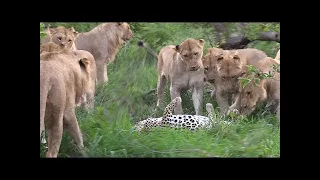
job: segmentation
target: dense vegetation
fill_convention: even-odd
[[[156,64],[156,59],[145,51],[137,46],[137,40],[144,40],[153,49],[157,52],[164,46],[170,44],[178,44],[187,38],[203,38],[206,42],[205,48],[216,47],[215,36],[215,31],[209,23],[131,23],[134,34],[134,38],[121,48],[117,55],[116,60],[108,65],[108,71],[109,81],[107,85],[98,87],[95,102],[95,111],[88,113],[82,109],[77,109],[77,116],[84,138],[87,154],[92,157],[217,157],[280,157],[280,124],[274,115],[260,108],[251,116],[240,119],[228,127],[218,127],[211,130],[194,132],[166,129],[155,129],[150,132],[144,132],[140,134],[132,130],[134,123],[149,117],[158,117],[162,115],[163,109],[157,109],[155,90],[157,81]],[[280,32],[280,23],[252,23],[243,30],[252,38],[261,31],[273,31]],[[65,132],[58,157],[71,157],[78,156],[73,139]],[[254,41],[248,46],[262,50],[274,58],[280,46],[278,42]],[[88,31],[100,23],[44,23],[53,27],[60,25],[67,27],[73,26],[79,32]],[[193,106],[190,92],[182,93],[183,108],[185,113],[194,114]],[[204,103],[210,102],[214,105],[217,118],[230,120],[226,117],[221,116],[215,100],[210,98],[206,89]],[[169,90],[168,85],[165,92],[165,103],[170,103]],[[231,33],[238,31],[233,23],[227,23]],[[45,157],[45,146],[40,144],[40,156]],[[40,25],[40,32],[45,27]]]

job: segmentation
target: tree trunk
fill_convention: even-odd
[[[212,23],[213,26],[216,32],[216,42],[218,42],[219,46],[219,48],[221,48],[225,50],[238,49],[242,49],[247,48],[247,45],[252,42],[257,40],[264,41],[274,41],[280,43],[280,33],[276,32],[261,32],[257,38],[253,40],[249,40],[248,37],[245,36],[242,31],[242,28],[249,24],[247,23],[241,22],[243,23],[237,23],[237,28],[240,34],[236,36],[231,37],[231,36],[226,38],[226,42],[222,44],[222,38],[223,34],[228,34],[228,31],[226,27],[223,23]]]
[[[212,23],[213,26],[216,32],[216,43],[221,44],[222,39],[221,38],[225,32],[226,33],[227,33],[227,29],[225,25],[223,24],[225,23]]]

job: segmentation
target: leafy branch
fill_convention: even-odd
[[[40,38],[42,38],[46,37],[45,27],[44,23],[40,23]]]
[[[275,71],[270,71],[267,73],[265,73],[256,68],[252,65],[247,65],[248,69],[248,75],[251,75],[252,73],[253,77],[252,78],[244,77],[240,77],[239,79],[241,82],[243,88],[244,88],[252,81],[254,82],[254,86],[257,86],[263,78],[264,79],[269,79],[274,77],[274,73],[276,72],[280,73],[280,64],[276,65],[277,64],[272,64],[270,67]]]

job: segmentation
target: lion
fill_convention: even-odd
[[[61,53],[51,56],[47,59],[40,60],[40,137],[45,128],[45,122],[48,129],[48,150],[45,157],[57,157],[62,139],[63,128],[67,129],[73,137],[78,147],[83,149],[83,139],[77,120],[75,112],[75,105],[80,101],[81,97],[90,87],[91,80],[90,61],[85,58],[80,59],[70,52],[67,53]],[[83,151],[80,152],[84,155]]]
[[[40,47],[40,54],[47,52],[50,52],[51,54],[54,53],[59,53],[63,51],[65,47],[66,46],[61,46],[52,42],[48,42],[48,43],[41,44]]]
[[[47,36],[43,39],[41,40],[41,44],[46,44],[44,43],[52,42],[60,46],[61,46],[61,48],[68,50],[74,50],[75,45],[74,44],[75,39],[78,33],[79,32],[75,31],[73,27],[69,28],[66,28],[62,26],[60,26],[56,28],[51,28],[49,27],[47,31]]]
[[[170,45],[163,47],[160,51],[158,55],[157,68],[158,75],[157,90],[157,105],[158,107],[163,105],[163,97],[164,89],[167,79],[171,80],[170,81],[170,90],[171,100],[177,97],[181,97],[180,93],[184,89],[192,89],[192,98],[196,114],[201,116],[203,107],[203,97],[204,75],[204,70],[202,62],[203,50],[205,42],[203,39],[198,39],[188,38],[179,45]],[[174,110],[175,114],[183,114],[182,105],[178,104]]]
[[[97,74],[95,60],[93,56],[90,52],[83,50],[74,50],[73,53],[75,54],[77,58],[82,59],[84,58],[88,60],[90,63],[91,80],[90,87],[86,93],[85,93],[81,99],[81,100],[77,106],[81,106],[85,107],[88,111],[93,110],[94,106],[94,100],[96,89],[96,84]]]
[[[69,51],[64,45],[59,45],[52,42],[46,42],[48,43],[41,44],[40,47],[40,60],[48,60],[52,57],[56,55],[61,53],[65,53]]]
[[[277,53],[275,58],[273,59],[280,60],[280,48]]]
[[[217,58],[221,56],[224,52],[222,49],[218,48],[208,48],[207,54],[203,56],[202,61],[204,69],[205,77],[204,82],[212,89],[211,94],[212,99],[215,95],[215,88],[216,90],[215,83],[215,79],[217,79],[218,73],[216,69],[216,66]]]
[[[75,41],[76,48],[79,50],[85,50],[90,52],[94,56],[97,68],[97,84],[102,84],[108,82],[107,69],[107,63],[114,61],[116,55],[120,49],[123,43],[129,41],[133,37],[133,33],[128,23],[102,23],[88,32],[79,33]]]
[[[264,73],[274,72],[274,77],[266,79],[264,79],[258,74],[254,74],[247,72],[244,77],[251,79],[255,78],[259,78],[261,82],[257,82],[254,80],[250,81],[246,86],[241,85],[241,82],[239,82],[239,91],[240,93],[235,103],[230,107],[230,111],[237,109],[240,114],[248,116],[256,109],[256,104],[267,101],[267,106],[272,112],[277,113],[277,116],[280,120],[280,73],[275,71],[271,65],[279,65],[280,63],[279,61],[270,57],[266,57],[257,63],[257,69]]]
[[[73,51],[74,55],[76,55],[79,59],[84,58],[88,59],[89,62],[90,60],[91,82],[91,86],[88,92],[82,97],[80,102],[76,105],[79,106],[83,106],[88,110],[92,110],[94,107],[94,102],[95,90],[97,74],[95,61],[93,56],[90,52],[82,50],[77,50],[75,45],[73,36],[75,36],[79,33],[73,29],[75,28],[72,27],[68,29],[61,26],[57,28],[49,28],[48,33],[49,31],[47,40],[52,39],[53,40],[48,42],[44,41],[44,42],[40,47],[40,59],[42,60],[46,59],[50,59],[50,56],[53,56],[58,53],[62,53],[70,51],[70,52]],[[63,42],[68,36],[70,37],[68,43],[68,44],[63,43]],[[57,37],[61,38],[61,41],[54,41],[53,39],[57,38]],[[52,33],[52,32],[56,32],[57,33]]]
[[[257,62],[266,57],[267,57],[266,53],[258,49],[248,48],[249,49],[227,50],[223,50],[223,53],[218,56],[216,61],[216,65],[217,77],[215,80],[215,85],[216,99],[222,113],[226,113],[228,110],[230,105],[234,102],[237,97],[239,93],[239,78],[245,74],[247,70],[247,65],[251,65],[256,66]]]

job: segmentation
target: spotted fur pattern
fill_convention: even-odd
[[[151,128],[158,127],[161,125],[162,117],[158,118],[148,118],[148,119],[137,122],[135,126],[134,125],[134,129],[135,129],[139,132],[143,130],[150,130]]]
[[[166,107],[163,114],[163,117],[155,118],[149,118],[145,120],[140,121],[133,127],[139,132],[143,130],[143,129],[148,130],[149,130],[156,127],[168,127],[178,129],[183,129],[181,128],[187,129],[193,131],[193,130],[204,129],[209,129],[215,126],[219,123],[226,124],[230,124],[231,122],[224,121],[218,122],[212,120],[214,120],[213,111],[214,113],[212,104],[208,103],[206,105],[206,109],[208,113],[208,117],[203,116],[199,115],[175,115],[173,114],[173,110],[177,104],[177,103],[181,103],[181,99],[182,98],[178,97],[174,99],[173,99]]]
[[[177,103],[181,103],[181,97],[177,97],[171,101],[166,107],[162,118],[161,125],[163,127],[167,127],[179,129],[177,128],[185,128],[191,130],[196,130],[202,128],[208,129],[212,127],[212,125],[211,120],[207,117],[199,115],[174,115],[173,113],[173,109],[179,104]],[[213,112],[208,112],[209,114]]]

